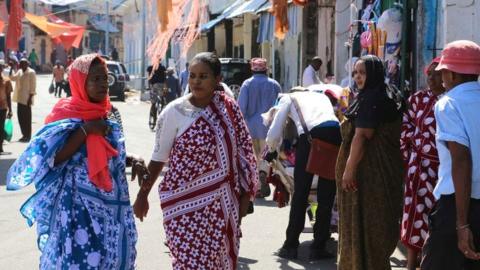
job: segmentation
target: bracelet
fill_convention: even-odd
[[[88,135],[87,133],[83,126],[80,126],[80,128],[83,132],[86,138]]]
[[[457,226],[456,229],[457,231],[462,230],[468,228],[469,228],[470,224],[463,224],[465,225]]]

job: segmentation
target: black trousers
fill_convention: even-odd
[[[18,103],[17,110],[17,115],[19,122],[20,127],[23,137],[29,139],[31,138],[32,122],[32,113],[31,106],[29,106],[22,104]]]
[[[0,109],[0,152],[3,152],[3,142],[5,138],[5,133],[4,129],[7,112],[8,111],[4,109]]]
[[[472,270],[480,269],[480,261],[474,261],[466,259],[458,248],[457,242],[456,221],[456,208],[454,195],[442,195],[438,201],[429,218],[429,236],[423,248],[423,257],[421,265],[421,270]],[[468,216],[468,221],[473,234],[475,247],[477,252],[480,250],[480,200],[475,199],[471,199]]]
[[[54,95],[58,97],[61,97],[61,95],[63,88],[63,82],[55,82],[55,88],[54,88],[55,90]]]
[[[308,198],[313,178],[314,175],[305,171],[310,150],[310,144],[305,134],[302,134],[299,138],[296,149],[296,158],[294,172],[294,192],[292,199],[288,226],[286,232],[286,240],[284,243],[284,248],[297,248],[299,245],[299,237],[304,228],[306,211],[308,204]],[[327,241],[330,237],[330,230],[331,214],[336,192],[336,184],[334,179],[329,179],[319,178],[317,189],[317,198],[318,206],[315,214],[316,220],[314,227],[314,241],[311,248],[318,249],[324,249]],[[329,143],[336,145],[341,145],[341,136],[339,127],[315,127],[310,131],[312,138],[317,138]]]

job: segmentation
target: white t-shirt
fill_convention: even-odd
[[[200,112],[204,109],[193,106],[189,100],[192,94],[188,94],[173,101],[168,104],[161,113],[158,119],[156,127],[155,145],[151,160],[159,162],[168,162],[171,150],[174,144],[175,139],[185,132],[198,117]]]
[[[304,130],[296,109],[292,101],[291,96],[295,97],[299,105],[308,130],[328,121],[332,121],[339,122],[335,115],[333,107],[329,99],[325,94],[307,91],[283,95],[277,106],[278,111],[275,116],[267,134],[266,143],[272,150],[277,148],[281,140],[286,122],[289,116],[295,124],[298,135],[304,134]]]
[[[305,69],[303,75],[302,85],[303,87],[307,87],[314,84],[320,84],[322,83],[319,78],[316,71],[315,70],[312,65],[308,65]]]

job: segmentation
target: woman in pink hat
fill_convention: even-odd
[[[480,269],[480,255],[477,251],[480,247],[480,118],[477,111],[480,106],[480,84],[477,79],[480,74],[480,46],[471,41],[460,40],[448,44],[442,52],[440,62],[436,70],[441,71],[443,84],[447,91],[438,101],[435,106],[435,118],[437,122],[436,133],[436,142],[440,164],[438,172],[438,181],[433,193],[437,202],[429,218],[429,236],[423,248],[423,259],[421,265],[422,270],[451,269]]]
[[[425,74],[427,78],[428,89],[417,92],[410,97],[408,101],[409,107],[408,111],[404,113],[401,137],[401,148],[406,168],[404,196],[403,216],[401,226],[401,241],[408,248],[407,267],[410,270],[415,270],[419,263],[418,256],[428,235],[428,215],[433,207],[434,202],[433,189],[437,181],[438,164],[439,164],[435,141],[435,129],[436,125],[434,115],[434,106],[437,101],[439,96],[444,93],[445,89],[442,85],[441,73],[435,70],[440,60],[440,57],[434,59],[425,70]]]

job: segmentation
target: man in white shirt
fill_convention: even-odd
[[[293,93],[285,95],[279,100],[278,110],[268,131],[266,141],[270,151],[265,158],[268,162],[273,160],[277,149],[282,140],[283,128],[289,116],[295,124],[299,138],[296,146],[294,176],[294,190],[292,198],[288,226],[286,232],[286,239],[282,247],[278,252],[278,256],[288,259],[296,259],[299,242],[299,237],[304,228],[306,211],[308,203],[308,197],[314,175],[306,171],[311,146],[310,139],[318,139],[337,148],[341,143],[341,137],[338,120],[335,115],[331,102],[325,94],[309,91],[302,87]],[[336,192],[335,180],[319,177],[317,188],[317,198],[318,206],[315,214],[316,220],[314,227],[314,240],[310,247],[310,259],[314,260],[331,258],[335,256],[325,250],[325,245],[330,236],[330,225],[332,209]]]
[[[480,73],[480,46],[471,41],[459,40],[448,44],[442,52],[442,56],[439,64],[436,69],[442,72],[443,84],[447,91],[435,105],[435,116],[437,123],[436,138],[440,164],[438,174],[438,181],[433,192],[437,201],[435,207],[430,215],[430,232],[423,249],[422,270],[447,269],[480,269],[480,193],[480,119],[477,114],[480,106],[480,84],[478,80]]]
[[[29,63],[27,59],[23,58],[20,61],[20,70],[13,72],[14,67],[12,64],[10,74],[10,79],[15,82],[15,88],[14,92],[13,99],[17,104],[17,114],[19,123],[23,137],[18,141],[23,142],[29,142],[31,138],[32,128],[32,112],[33,98],[36,93],[36,74],[34,70],[29,67]]]
[[[318,73],[323,63],[320,57],[316,56],[318,57],[314,57],[311,61],[311,64],[306,67],[303,73],[303,77],[302,84],[303,87],[307,87],[314,84],[318,84],[322,83],[318,75]]]

